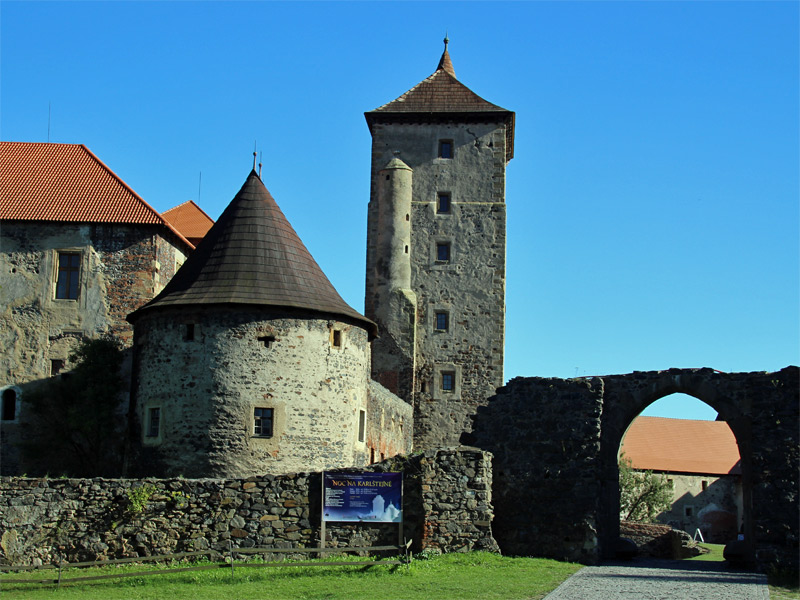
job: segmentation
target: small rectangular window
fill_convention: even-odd
[[[442,391],[449,392],[453,392],[455,389],[455,373],[451,372],[443,372],[441,375],[441,387]]]
[[[341,330],[333,329],[331,332],[331,343],[333,347],[337,348],[341,348],[341,340],[342,334]]]
[[[152,407],[148,409],[147,436],[151,438],[160,436],[160,407]]]
[[[65,359],[50,359],[50,375],[53,376],[58,375],[63,369],[65,365]]]
[[[451,210],[451,197],[449,193],[443,193],[439,192],[437,196],[437,207],[436,212],[439,214],[449,214]]]
[[[693,516],[693,506],[685,506],[684,509],[684,516],[689,517]]]
[[[2,398],[1,419],[4,421],[14,421],[16,417],[16,410],[17,392],[11,388],[7,388],[2,393]]]
[[[437,243],[436,248],[436,260],[439,262],[450,262],[450,243]]]
[[[706,491],[708,487],[708,481],[704,480],[701,481],[701,486],[703,491]]]
[[[439,158],[452,159],[453,157],[453,140],[439,140]]]
[[[435,325],[436,330],[443,331],[447,331],[449,327],[448,318],[448,312],[436,312],[435,315],[436,324]]]
[[[269,437],[273,435],[273,408],[254,408],[254,436]]]
[[[56,299],[78,299],[80,267],[80,253],[58,252],[58,272],[56,290]]]
[[[185,324],[184,341],[193,341],[195,338],[195,324],[191,323]]]
[[[366,414],[365,410],[359,410],[358,433],[358,442],[365,442],[366,418]]]

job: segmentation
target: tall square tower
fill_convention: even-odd
[[[397,99],[365,114],[372,138],[371,195],[369,202],[365,313],[378,324],[380,337],[372,345],[372,377],[415,406],[415,449],[458,444],[461,432],[471,430],[470,416],[503,382],[506,221],[505,190],[506,165],[513,156],[514,113],[484,100],[457,80],[445,41],[445,50],[435,72]]]

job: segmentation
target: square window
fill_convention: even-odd
[[[443,372],[441,375],[441,387],[442,391],[449,392],[453,392],[455,389],[455,373],[451,372]]]
[[[439,158],[452,159],[453,157],[453,140],[439,140]]]
[[[158,437],[160,433],[160,407],[152,407],[148,409],[147,433],[146,435],[151,438]]]
[[[68,252],[58,252],[58,272],[56,290],[56,299],[78,299],[80,267],[80,253]]]
[[[254,435],[262,437],[271,437],[273,434],[274,408],[254,408]]]
[[[441,192],[437,194],[437,205],[436,212],[439,214],[449,214],[451,211],[451,197],[449,193],[441,193]]]
[[[449,321],[447,312],[435,312],[435,326],[436,330],[447,331],[449,327]]]
[[[436,248],[436,260],[439,262],[450,262],[450,243],[437,243]]]
[[[684,509],[684,516],[689,517],[693,516],[693,506],[685,506]]]
[[[365,442],[366,418],[366,414],[365,410],[359,410],[358,433],[358,442]],[[374,454],[372,460],[374,463]]]

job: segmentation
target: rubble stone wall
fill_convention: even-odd
[[[61,558],[72,562],[163,554],[212,548],[227,553],[229,540],[235,548],[262,547],[316,547],[320,544],[321,473],[299,473],[278,476],[268,475],[243,479],[42,479],[7,477],[0,479],[0,547],[4,561],[15,564],[36,564]],[[434,450],[409,457],[396,457],[367,470],[404,473],[404,538],[413,539],[415,551],[430,548],[445,552],[497,548],[490,529],[492,520],[490,454],[473,449],[453,448]],[[326,522],[326,548],[392,544],[398,543],[398,527],[394,524],[369,525]]]

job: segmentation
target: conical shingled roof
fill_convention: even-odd
[[[376,325],[353,309],[341,298],[302,242],[256,173],[252,171],[241,189],[187,260],[160,294],[128,317],[132,323],[144,312],[156,308],[238,304],[303,309],[356,320],[375,337]]]
[[[396,99],[364,114],[371,129],[374,123],[398,122],[421,122],[450,120],[467,121],[484,120],[490,118],[508,122],[507,160],[513,159],[513,146],[515,113],[487,101],[475,93],[457,79],[447,47],[446,39],[444,52],[434,73]]]

